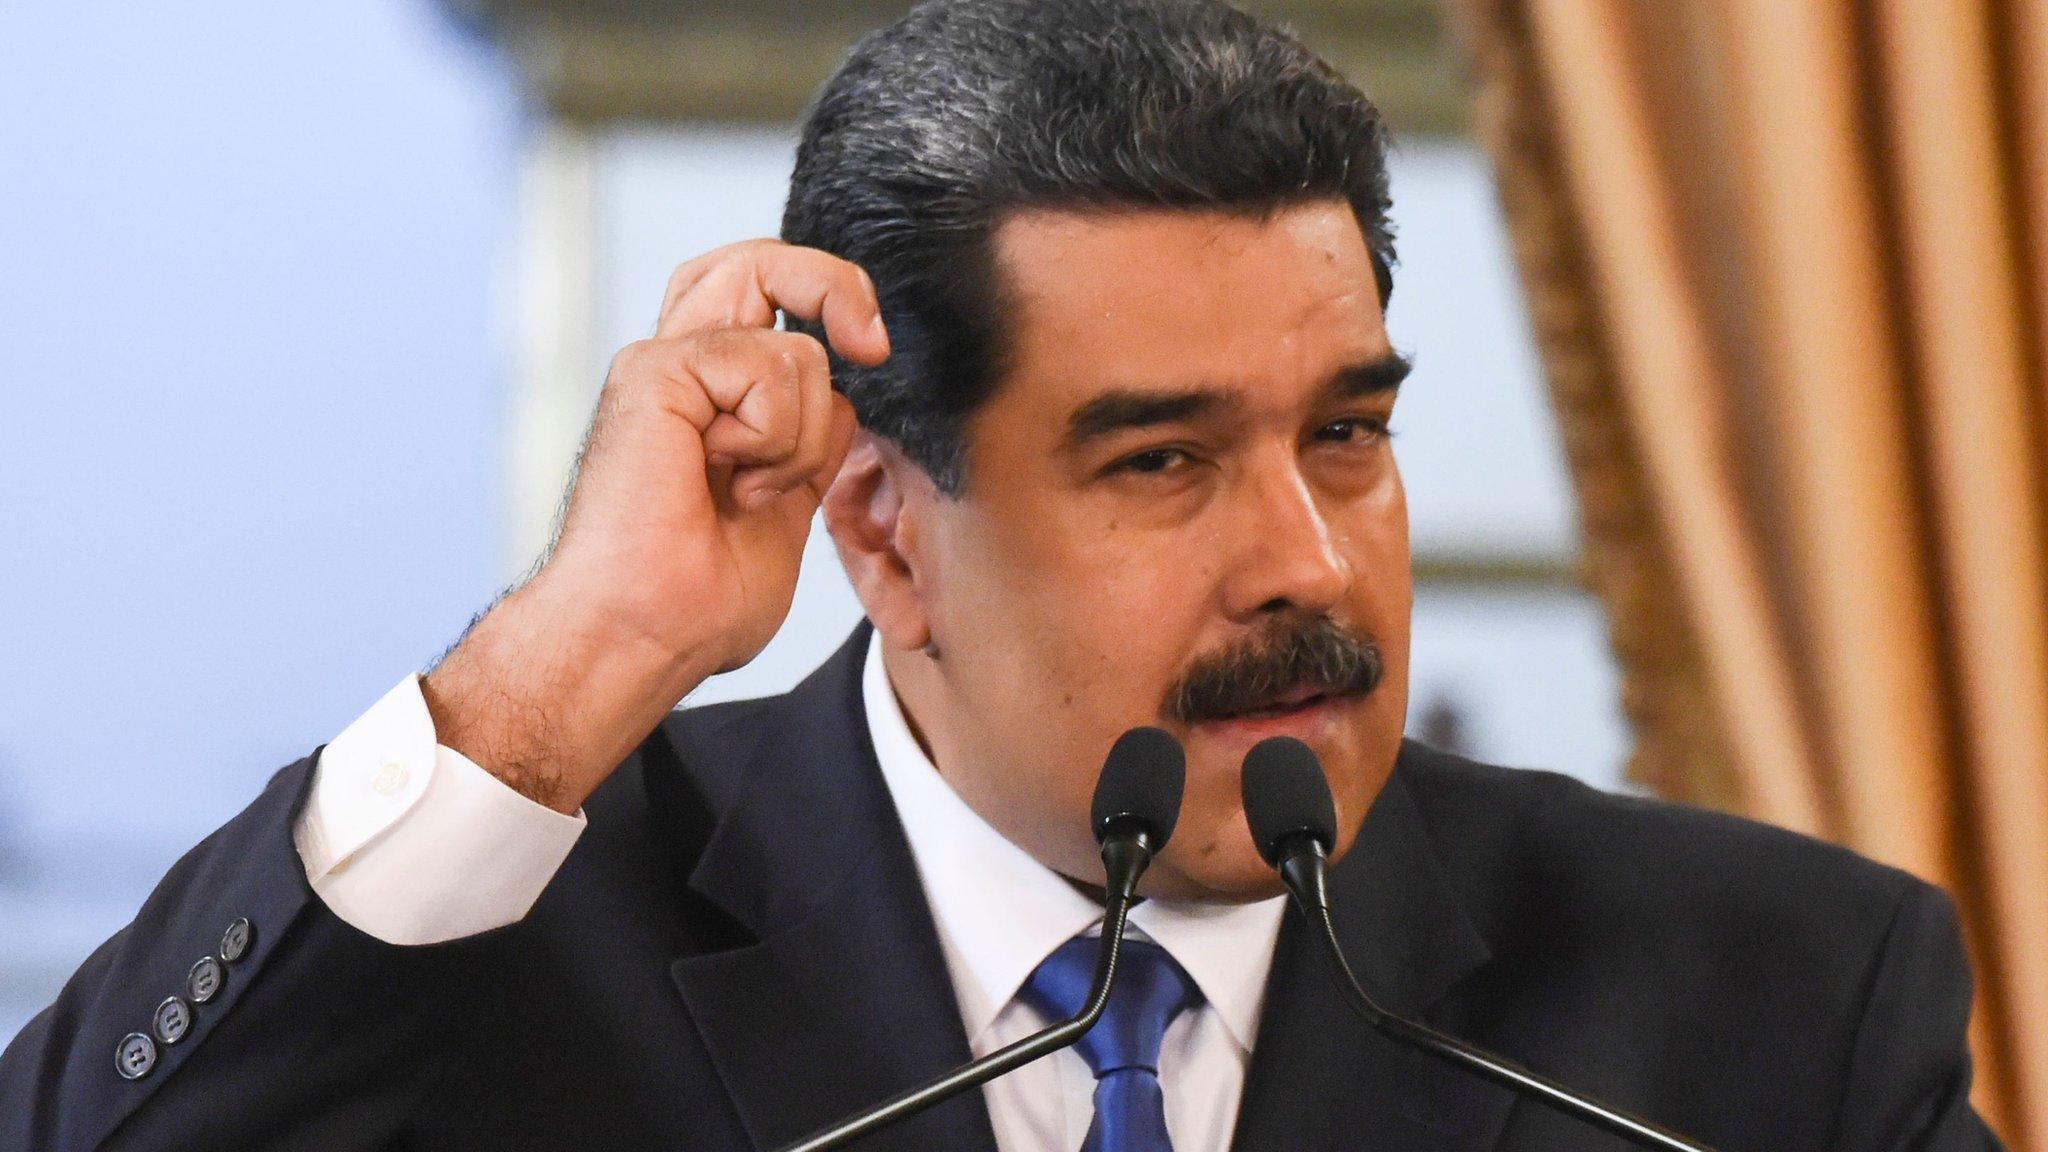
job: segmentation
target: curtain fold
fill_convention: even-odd
[[[1727,726],[1724,741],[1738,761],[1770,768],[1743,777],[1745,805],[1767,804],[1800,831],[1821,831],[1820,807],[1791,688],[1784,639],[1770,612],[1761,561],[1744,528],[1721,448],[1733,433],[1728,399],[1712,386],[1721,374],[1709,325],[1689,278],[1684,239],[1659,167],[1647,109],[1633,97],[1626,65],[1629,29],[1581,4],[1537,2],[1531,9],[1539,35],[1568,59],[1582,83],[1552,93],[1557,115],[1578,126],[1583,146],[1564,157],[1572,184],[1597,183],[1609,192],[1594,200],[1576,196],[1614,359],[1621,379],[1654,378],[1670,382],[1667,388],[1621,395],[1621,418],[1643,464],[1643,477],[1673,564],[1680,573],[1710,573],[1708,580],[1687,582],[1688,608],[1696,620],[1719,625],[1693,628],[1711,683],[1743,724]],[[1651,427],[1680,430],[1670,436],[1643,435]],[[1588,151],[1600,157],[1600,167],[1579,162]],[[1604,258],[1609,253],[1636,253],[1637,259]]]
[[[1836,840],[1939,884],[1958,900],[1980,981],[1972,1032],[1978,1106],[2017,1148],[2048,1131],[2048,789],[2048,267],[2048,0],[1450,0],[1476,75],[1477,124],[1493,155],[1583,503],[1635,508],[1635,517],[1587,517],[1588,578],[1608,605],[1627,685],[1640,743],[1633,771],[1653,787]],[[1648,581],[1671,593],[1648,601],[1629,593]],[[1678,750],[1686,737],[1704,737],[1705,757]]]

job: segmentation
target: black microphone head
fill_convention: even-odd
[[[1293,737],[1277,736],[1260,741],[1249,750],[1243,763],[1241,781],[1243,805],[1255,845],[1266,862],[1278,868],[1283,844],[1292,835],[1303,833],[1313,836],[1327,853],[1335,848],[1336,818],[1334,803],[1323,769],[1311,748]]]
[[[1105,839],[1111,822],[1126,819],[1142,822],[1151,838],[1153,852],[1167,843],[1177,823],[1185,784],[1185,756],[1179,741],[1166,731],[1151,726],[1128,730],[1116,741],[1106,759],[1093,797],[1091,823],[1098,844]]]

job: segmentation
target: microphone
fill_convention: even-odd
[[[1363,988],[1342,953],[1329,904],[1326,857],[1336,843],[1335,809],[1325,775],[1312,749],[1297,739],[1278,735],[1259,742],[1248,753],[1242,767],[1242,801],[1254,842],[1262,857],[1280,873],[1352,1008],[1379,1032],[1400,1043],[1427,1053],[1641,1147],[1672,1152],[1714,1152],[1711,1148],[1594,1099],[1482,1049],[1379,1007]]]
[[[1105,870],[1105,914],[1100,948],[1088,996],[1078,1014],[780,1148],[777,1152],[826,1152],[913,1115],[1081,1040],[1105,1011],[1118,970],[1123,935],[1140,878],[1156,853],[1167,844],[1177,822],[1185,784],[1185,755],[1177,739],[1159,728],[1139,727],[1124,733],[1111,748],[1097,784],[1091,808],[1091,828],[1100,848]]]

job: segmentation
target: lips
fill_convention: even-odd
[[[1260,706],[1228,714],[1218,718],[1225,720],[1259,720],[1280,718],[1309,708],[1329,697],[1322,690],[1304,689],[1283,696]]]
[[[1198,722],[1221,724],[1270,722],[1304,715],[1325,705],[1333,705],[1357,699],[1366,693],[1333,691],[1325,687],[1302,687],[1272,698],[1253,707],[1238,709],[1211,715]]]
[[[1206,741],[1220,741],[1224,760],[1233,761],[1258,740],[1273,736],[1286,735],[1311,743],[1335,737],[1350,713],[1349,705],[1358,695],[1320,691],[1294,692],[1271,699],[1256,708],[1215,714],[1193,723],[1194,734]]]

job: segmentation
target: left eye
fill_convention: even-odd
[[[1315,433],[1316,439],[1327,442],[1352,442],[1382,438],[1391,434],[1385,422],[1377,419],[1359,417],[1337,420],[1323,426]]]

